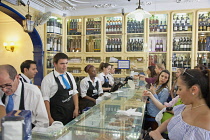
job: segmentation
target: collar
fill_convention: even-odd
[[[21,96],[22,83],[19,79],[19,84],[17,90],[13,93],[17,96]]]
[[[94,77],[94,81],[92,81],[89,75],[87,77],[88,82],[89,81],[94,82],[96,81]]]
[[[31,81],[27,76],[22,73],[21,72],[21,77],[23,77],[27,82],[28,83],[32,82]]]
[[[54,69],[54,73],[55,77],[57,77],[61,75],[61,74]],[[64,74],[68,73],[66,72],[62,73]]]

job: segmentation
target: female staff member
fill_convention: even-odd
[[[179,95],[183,103],[183,104],[177,106],[173,108],[174,113],[174,117],[166,121],[162,124],[154,131],[150,132],[150,136],[154,138],[152,139],[158,140],[162,139],[162,137],[160,133],[167,131],[168,131],[168,133],[169,139],[174,140],[172,139],[181,140],[185,139],[196,140],[209,140],[210,138],[210,90],[209,86],[210,78],[210,71],[208,70],[201,71],[193,69],[191,70],[187,70],[182,74],[184,75],[180,75],[177,82],[178,88],[177,94]]]
[[[84,69],[85,72],[88,73],[88,76],[81,80],[80,85],[81,97],[79,103],[80,112],[87,107],[91,107],[95,105],[96,104],[96,100],[101,93],[103,93],[103,92],[100,80],[96,77],[96,68],[92,65],[87,65]]]
[[[110,85],[114,85],[114,79],[113,74],[115,74],[115,69],[114,65],[111,65],[110,74],[109,72],[108,77]]]
[[[162,104],[167,101],[167,99],[169,95],[169,91],[167,87],[168,81],[169,83],[170,76],[170,72],[167,70],[162,70],[159,75],[157,81],[156,81],[154,86],[152,85],[151,84],[150,91],[151,92],[145,91],[144,90],[143,96],[148,96],[149,98],[149,103],[147,105],[147,111],[146,118],[145,127],[144,129],[146,130],[151,127],[153,129],[151,130],[155,130],[158,126],[158,124],[155,120],[156,115],[158,114],[160,110],[154,101],[157,100]]]
[[[110,84],[108,76],[110,72],[111,68],[111,65],[108,63],[104,63],[102,62],[99,67],[99,71],[101,72],[98,76],[99,80],[100,79],[103,90],[104,91],[109,91],[110,90],[112,85]]]

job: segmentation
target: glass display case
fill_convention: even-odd
[[[100,140],[104,139],[111,140],[136,140],[140,137],[142,128],[143,121],[146,102],[141,95],[144,89],[134,89],[128,88],[122,87],[124,88],[118,89],[122,92],[116,92],[112,93],[111,99],[105,99],[98,104],[93,107],[76,118],[61,129],[47,133],[35,132],[32,134],[33,140],[56,140],[54,139],[63,140]],[[120,116],[116,114],[118,110],[126,110],[131,109],[136,109],[137,112],[141,112],[143,114],[140,116]]]

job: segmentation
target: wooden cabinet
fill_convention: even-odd
[[[116,69],[116,73],[114,76],[118,78],[128,76],[131,71],[140,72],[145,72],[148,66],[157,63],[165,63],[167,69],[174,75],[178,67],[179,68],[194,68],[198,63],[203,64],[209,67],[210,53],[210,9],[204,9],[200,10],[166,11],[151,13],[153,17],[139,21],[129,18],[125,15],[118,14],[108,15],[101,15],[78,17],[66,17],[65,20],[57,18],[59,25],[55,24],[59,27],[60,24],[64,23],[62,27],[64,33],[48,32],[46,33],[45,64],[45,74],[53,69],[52,60],[54,54],[60,51],[66,53],[69,57],[69,62],[68,71],[72,72],[74,76],[85,76],[86,74],[83,69],[86,65],[91,64],[98,68],[101,62],[107,62],[113,64],[117,68],[117,60],[130,60],[130,69],[124,70],[126,69]],[[47,26],[47,30],[51,29],[53,19],[50,19]],[[54,46],[55,42],[61,42],[60,45]]]

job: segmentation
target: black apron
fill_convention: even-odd
[[[87,94],[86,95],[92,98],[97,99],[98,98],[98,94],[99,84],[97,80],[96,85],[95,87],[94,87],[91,82],[92,81],[88,81],[89,85],[89,87],[87,91]],[[81,113],[83,112],[81,111],[87,107],[93,107],[95,104],[96,103],[88,99],[84,98],[78,98],[80,99],[79,104],[79,108]],[[97,93],[93,93],[93,90],[97,90]]]
[[[23,82],[20,80],[22,84],[21,90],[21,94],[20,101],[19,110],[25,110],[24,101],[24,82]],[[4,94],[2,98],[2,102],[5,104],[6,95]],[[32,128],[36,127],[35,126],[32,122]]]
[[[107,76],[107,79],[104,75],[104,84],[101,86],[107,88],[112,86],[109,84],[109,80]]]
[[[71,86],[71,88],[69,89],[64,89],[59,80],[56,76],[55,78],[54,71],[53,74],[56,82],[58,85],[58,89],[54,96],[51,98],[50,99],[50,109],[51,115],[55,122],[56,121],[61,121],[64,125],[73,120],[73,115],[74,109],[75,109],[73,100],[72,95],[69,95],[69,91],[73,89],[73,85],[71,80],[68,74],[66,74],[68,79]]]

